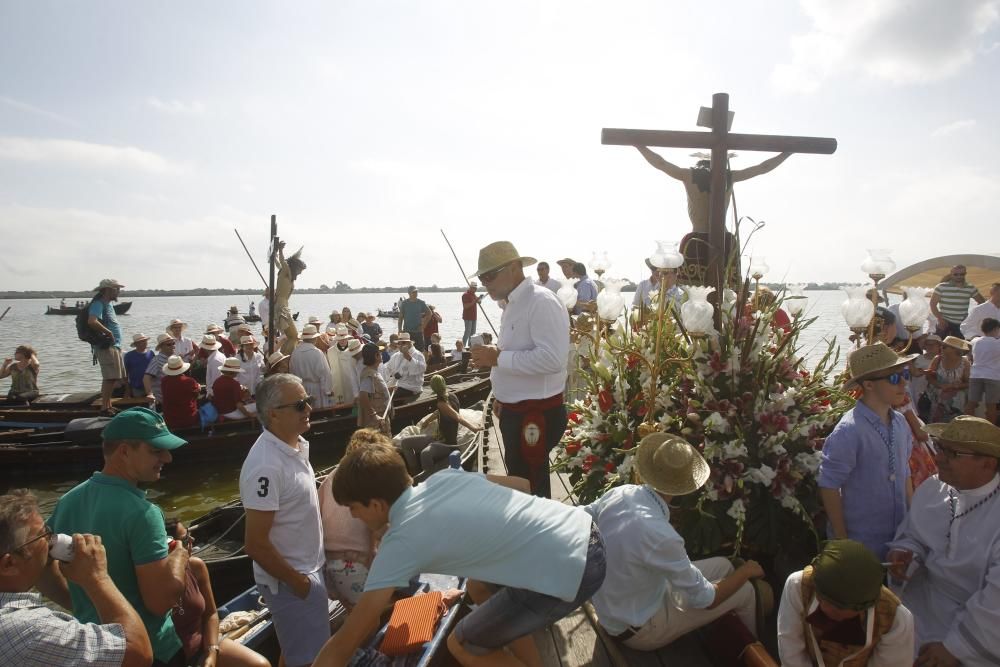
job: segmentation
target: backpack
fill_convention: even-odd
[[[91,302],[76,315],[76,328],[79,339],[101,349],[107,349],[114,340],[93,329],[89,325],[89,314],[90,308],[97,299],[96,296]]]

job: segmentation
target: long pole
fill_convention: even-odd
[[[2,315],[0,315],[0,320],[2,320],[6,315],[9,311],[11,307],[9,305],[4,311]]]
[[[234,231],[237,236],[247,255],[251,262],[261,279],[265,287],[268,287],[268,282],[264,279],[263,275],[257,266],[252,256],[242,238],[237,229],[234,228]]]
[[[277,250],[277,236],[276,215],[272,214],[270,224],[270,243],[269,270],[268,299],[268,332],[267,347],[269,357],[274,351],[274,344],[275,340],[274,323],[275,314],[274,310],[275,296],[275,258]]]
[[[470,284],[462,265],[444,231],[441,229],[440,231],[450,250],[457,264],[462,276],[468,287]],[[495,328],[481,303],[480,304],[477,299],[477,304],[479,308],[495,336],[498,340],[499,337]]]

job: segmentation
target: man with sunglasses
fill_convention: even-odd
[[[162,416],[146,408],[134,408],[119,412],[102,431],[104,467],[60,498],[47,522],[48,528],[58,533],[88,533],[100,536],[106,550],[108,575],[142,619],[152,645],[154,665],[183,666],[184,654],[169,613],[184,592],[189,554],[183,548],[170,552],[161,509],[146,499],[146,492],[137,485],[155,483],[160,477],[162,468],[172,460],[172,452],[187,442],[169,432]],[[70,600],[74,616],[80,621],[95,623],[101,619],[97,601],[81,586],[63,579],[60,565],[53,563],[37,585],[44,594],[57,601]]]
[[[563,394],[566,384],[569,347],[569,317],[563,304],[552,291],[536,284],[524,274],[524,268],[535,263],[535,258],[521,256],[510,242],[500,241],[484,247],[479,254],[478,272],[469,278],[477,277],[494,301],[507,300],[507,305],[502,312],[497,345],[478,345],[471,348],[472,360],[479,368],[491,368],[491,381],[496,400],[494,404],[504,442],[506,464],[510,475],[529,479],[532,494],[550,498],[549,455],[564,433],[567,423]]]
[[[881,341],[852,351],[848,357],[848,378],[844,389],[857,388],[862,393],[854,408],[845,413],[824,443],[818,478],[820,496],[829,521],[828,537],[832,539],[852,539],[862,543],[880,558],[884,557],[889,542],[903,519],[912,490],[908,464],[912,449],[912,435],[905,418],[891,407],[904,401],[907,395],[908,365],[917,354],[901,357]]]
[[[88,534],[73,535],[73,560],[60,565],[62,574],[81,588],[97,609],[100,623],[82,623],[71,616],[45,605],[41,595],[30,591],[40,583],[43,572],[50,566],[49,550],[54,534],[44,524],[35,497],[23,489],[0,496],[0,635],[0,662],[5,665],[116,666],[138,667],[151,664],[152,652],[148,636],[139,616],[108,575],[106,555],[100,537]],[[64,599],[56,601],[70,608],[71,601]]]
[[[934,438],[939,475],[926,480],[914,494],[910,511],[889,547],[890,575],[903,603],[914,613],[918,654],[915,664],[920,667],[975,667],[1000,664],[1000,561],[1000,477],[997,472],[1000,455],[1000,428],[981,418],[962,415],[947,423],[928,424],[923,429]]]
[[[931,313],[938,320],[937,334],[942,337],[950,335],[963,338],[961,326],[969,313],[970,299],[975,300],[978,305],[984,303],[985,299],[976,286],[966,282],[967,268],[963,265],[956,265],[951,268],[948,279],[935,286],[930,302]]]
[[[253,563],[254,579],[272,616],[286,666],[295,667],[311,664],[330,634],[326,589],[323,577],[325,558],[319,500],[309,455],[309,442],[301,436],[309,430],[313,402],[299,378],[289,373],[268,376],[258,387],[256,397],[258,417],[266,428],[249,451],[240,473],[240,496],[246,511],[245,548]]]

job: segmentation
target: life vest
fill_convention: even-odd
[[[808,566],[802,571],[801,591],[803,610],[802,621],[805,627],[805,639],[806,649],[814,665],[822,664],[828,667],[865,667],[883,635],[889,632],[894,622],[896,611],[900,604],[899,599],[885,586],[881,587],[880,596],[873,609],[867,610],[866,614],[875,613],[871,642],[864,647],[825,640],[814,634],[814,629],[805,619],[815,596],[815,589],[812,566]],[[823,662],[817,660],[815,645],[818,644]]]

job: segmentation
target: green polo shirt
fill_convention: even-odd
[[[147,610],[142,601],[135,567],[164,559],[168,553],[163,514],[158,507],[146,499],[145,492],[123,479],[97,472],[92,477],[66,493],[58,502],[47,524],[55,533],[86,533],[99,535],[106,550],[109,575],[123,595],[138,612],[148,632],[155,659],[166,662],[182,648],[169,614],[158,616]],[[86,592],[70,581],[69,586],[75,617],[82,622],[102,623]]]

